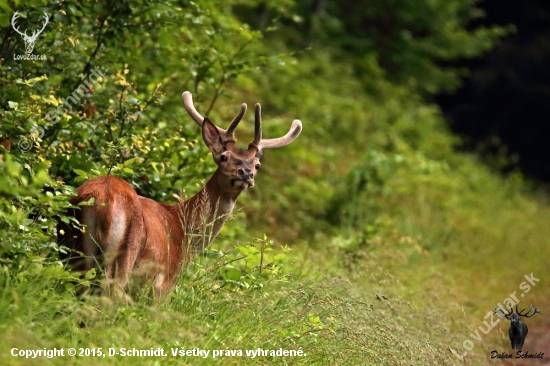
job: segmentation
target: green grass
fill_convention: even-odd
[[[380,260],[374,256],[366,256],[361,262],[361,271],[356,267],[349,277],[328,275],[314,281],[305,276],[289,276],[285,276],[248,289],[220,287],[219,270],[202,275],[193,274],[184,277],[168,302],[153,303],[144,296],[129,304],[100,297],[91,297],[81,301],[75,299],[55,278],[27,276],[27,283],[2,283],[2,307],[5,311],[0,326],[0,361],[1,365],[116,364],[134,363],[132,359],[119,356],[102,358],[74,357],[29,360],[10,356],[11,348],[27,349],[58,348],[101,348],[105,353],[110,348],[132,348],[147,349],[161,347],[169,353],[171,348],[214,350],[265,350],[302,350],[306,355],[299,357],[271,357],[221,356],[217,358],[156,357],[139,357],[140,364],[260,364],[388,364],[451,364],[449,341],[456,336],[450,332],[448,318],[440,317],[437,307],[418,307],[403,297],[404,287],[395,277],[377,264]],[[439,304],[432,292],[419,295],[426,303]],[[308,256],[329,263],[321,254],[309,252]],[[357,258],[346,258],[347,266],[358,266]],[[334,249],[332,255],[347,257],[340,249]]]
[[[208,256],[200,256],[182,277],[177,288],[167,300],[153,301],[142,293],[131,303],[95,296],[79,299],[73,295],[70,277],[57,266],[26,265],[19,273],[4,273],[0,285],[0,365],[89,365],[138,363],[142,364],[207,365],[215,364],[364,365],[430,365],[461,364],[451,351],[465,352],[463,345],[483,322],[485,314],[519,287],[526,273],[541,279],[521,301],[527,306],[530,301],[544,312],[549,285],[544,254],[550,209],[525,192],[525,185],[516,179],[499,179],[467,157],[454,169],[434,165],[431,170],[416,170],[419,161],[416,155],[409,163],[388,169],[383,194],[372,191],[353,193],[353,202],[371,207],[365,214],[356,209],[356,226],[342,227],[311,238],[304,237],[290,250],[272,245],[267,239],[236,245],[234,236],[242,234],[237,227],[224,230]],[[69,357],[25,359],[11,356],[11,349],[47,349],[53,348],[100,349],[106,354],[110,348],[165,349],[166,357]],[[507,350],[507,325],[503,323],[476,342],[467,357],[468,364],[486,364],[491,349]],[[306,355],[292,357],[270,356],[246,357],[246,350],[300,350]],[[172,356],[171,349],[211,351],[208,358]],[[544,319],[534,318],[529,321],[530,329]],[[243,355],[225,356],[228,350],[241,351]],[[222,354],[212,359],[214,349]]]
[[[543,199],[526,191],[526,184],[514,177],[505,180],[494,175],[467,156],[460,156],[451,166],[418,154],[395,156],[389,154],[352,168],[379,174],[380,185],[368,185],[365,191],[350,189],[351,196],[338,196],[338,188],[334,187],[346,220],[316,235],[302,235],[290,249],[277,246],[265,239],[244,243],[237,237],[246,236],[243,227],[234,222],[229,223],[206,256],[199,256],[191,267],[186,270],[174,292],[166,299],[154,302],[144,293],[129,302],[96,296],[80,299],[74,296],[70,277],[59,265],[28,261],[15,273],[5,272],[0,281],[0,365],[90,365],[131,363],[189,365],[211,364],[368,365],[449,365],[462,363],[452,352],[464,352],[464,341],[471,340],[486,314],[515,291],[519,294],[524,275],[532,273],[541,280],[521,300],[520,306],[532,303],[545,314],[548,270],[544,256],[550,212]],[[35,350],[55,348],[100,349],[106,354],[111,349],[165,349],[166,357],[68,357],[28,359],[10,356],[11,348]],[[467,364],[484,365],[492,349],[508,350],[505,322],[473,343],[474,347],[467,355]],[[246,357],[246,350],[300,350],[305,356],[270,356]],[[208,358],[172,356],[171,349],[211,351]],[[529,320],[530,329],[544,321],[541,316]],[[224,355],[231,350],[244,355]],[[215,349],[221,354],[211,358]]]
[[[522,299],[522,304],[534,303],[544,315],[529,320],[530,332],[546,321],[550,284],[547,260],[550,214],[547,195],[534,193],[518,174],[500,178],[470,156],[453,151],[457,138],[447,131],[440,110],[416,93],[417,87],[397,84],[377,62],[376,52],[359,60],[321,42],[308,51],[289,48],[286,36],[267,36],[246,55],[233,52],[242,42],[211,32],[256,37],[226,7],[172,13],[174,28],[143,34],[128,31],[103,46],[94,62],[112,69],[94,95],[98,115],[92,119],[73,113],[57,125],[61,130],[41,141],[33,136],[34,150],[3,152],[0,175],[0,365],[99,365],[103,364],[190,365],[204,364],[303,365],[428,365],[463,364],[451,351],[461,352],[488,312],[518,289],[527,273],[541,279]],[[266,138],[283,135],[294,118],[301,118],[305,129],[296,142],[282,149],[266,152],[256,188],[238,200],[243,209],[236,222],[229,222],[206,254],[185,271],[175,291],[168,298],[153,302],[144,291],[129,302],[97,296],[75,297],[74,278],[57,263],[54,219],[65,212],[73,188],[52,177],[79,175],[78,179],[108,172],[122,174],[145,193],[160,201],[174,200],[174,193],[193,193],[214,169],[209,154],[200,141],[200,134],[181,107],[180,88],[193,88],[199,107],[206,107],[212,95],[220,96],[212,112],[217,122],[229,121],[240,102],[263,102]],[[5,68],[7,109],[2,111],[2,136],[18,136],[43,121],[43,113],[69,95],[65,85],[72,85],[96,46],[96,37],[89,37],[89,23],[76,20],[49,34],[52,42],[77,48],[63,47],[53,57],[68,67],[27,70],[24,84],[16,68]],[[109,348],[165,349],[167,357],[71,357],[26,359],[11,356],[11,349],[35,350],[56,348],[109,352]],[[306,356],[226,356],[214,358],[171,357],[171,348],[213,350],[301,350]],[[486,365],[491,349],[508,350],[505,322],[475,343],[466,360],[467,365]],[[125,136],[112,141],[104,136],[124,130],[146,103],[150,108]],[[157,100],[151,94],[160,81],[165,98]],[[163,67],[151,69],[151,54],[162,58]],[[251,115],[238,132],[251,135]],[[204,54],[204,41],[214,42],[213,55]],[[210,58],[219,53],[219,60],[233,60],[225,66]],[[166,38],[175,44],[141,42]],[[212,19],[225,28],[208,30]],[[127,54],[123,44],[141,45]],[[353,67],[354,63],[366,69],[364,76]],[[264,232],[279,245],[261,239]],[[226,80],[222,90],[217,89],[218,80]],[[123,18],[109,26],[128,24]]]
[[[256,188],[238,201],[243,208],[236,221],[229,222],[210,248],[211,254],[199,257],[183,275],[175,291],[166,300],[152,301],[144,292],[131,303],[95,296],[80,299],[74,295],[71,278],[48,252],[54,246],[51,232],[44,233],[32,222],[27,225],[35,231],[19,231],[20,247],[8,249],[0,279],[0,365],[61,365],[140,364],[209,365],[213,364],[292,365],[444,365],[463,364],[452,352],[464,353],[464,341],[474,342],[465,362],[470,365],[486,365],[491,349],[508,350],[505,322],[477,341],[472,338],[487,313],[518,289],[529,273],[541,279],[521,300],[520,306],[532,303],[547,315],[550,282],[546,256],[550,214],[546,195],[534,193],[518,174],[502,179],[471,157],[452,151],[453,138],[442,126],[442,119],[434,107],[421,105],[389,87],[381,100],[366,97],[342,67],[329,68],[324,78],[302,78],[299,83],[306,97],[277,91],[310,67],[311,59],[295,65],[301,72],[277,75],[268,91],[279,98],[265,98],[289,107],[294,116],[272,118],[282,126],[297,115],[304,120],[304,134],[296,144],[268,153]],[[167,357],[71,357],[26,359],[10,356],[11,348],[32,350],[56,348],[89,349],[165,349]],[[171,357],[171,350],[241,351],[244,356]],[[306,356],[246,356],[246,349],[302,351]],[[336,76],[342,80],[337,99],[327,92]],[[545,315],[529,319],[530,332],[545,322]],[[24,195],[30,200],[43,183],[39,181]],[[280,245],[271,245],[266,239],[256,240],[265,232]],[[5,229],[2,238],[10,238],[12,233]],[[27,243],[38,240],[37,249]],[[11,176],[22,175],[16,169]],[[534,340],[528,336],[526,346]]]

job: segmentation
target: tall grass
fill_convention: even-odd
[[[1,285],[2,296],[0,305],[4,312],[0,325],[0,361],[1,365],[120,364],[253,364],[350,364],[397,365],[453,364],[449,347],[459,334],[452,331],[464,319],[458,306],[446,304],[448,295],[444,289],[436,288],[430,292],[421,289],[412,297],[410,288],[385,266],[399,259],[400,253],[350,253],[332,242],[325,252],[295,249],[294,253],[278,249],[264,252],[264,273],[260,275],[256,254],[270,246],[247,245],[208,257],[199,257],[192,270],[183,276],[174,293],[163,301],[153,301],[146,296],[138,297],[130,303],[94,296],[78,299],[65,289],[67,285],[54,276],[26,276],[24,283],[13,276],[6,276]],[[54,348],[101,348],[105,354],[110,348],[165,349],[167,357],[66,357],[27,359],[10,356],[11,349],[47,349]],[[171,355],[171,348],[185,350],[196,348],[213,351],[241,350],[244,356],[176,357]],[[281,350],[301,350],[305,355],[301,357],[258,356],[254,358],[246,357],[246,350]],[[247,247],[250,254],[237,261]]]

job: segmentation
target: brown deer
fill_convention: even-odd
[[[207,118],[202,117],[194,107],[191,93],[186,91],[181,95],[188,114],[202,127],[203,140],[212,153],[217,169],[207,183],[196,195],[185,201],[175,204],[164,204],[138,195],[129,183],[112,175],[90,179],[77,189],[77,195],[69,200],[74,205],[82,204],[81,209],[72,211],[75,217],[86,228],[82,231],[62,223],[59,228],[60,243],[72,249],[82,252],[84,257],[69,257],[69,265],[76,270],[86,271],[98,265],[104,269],[107,278],[117,288],[125,290],[132,274],[150,281],[156,295],[161,295],[171,291],[175,285],[182,265],[190,262],[194,253],[204,248],[214,240],[227,218],[234,208],[237,199],[241,193],[254,185],[254,179],[260,167],[260,159],[265,149],[282,147],[294,141],[302,131],[302,123],[295,119],[288,133],[282,137],[273,139],[262,139],[261,122],[261,105],[255,104],[255,135],[247,149],[236,148],[235,130],[246,111],[246,104],[242,104],[241,109],[227,130],[217,127]]]

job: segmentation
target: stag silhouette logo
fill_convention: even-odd
[[[511,348],[521,352],[528,332],[528,328],[526,324],[520,320],[521,317],[528,318],[533,316],[536,314],[542,315],[540,312],[539,308],[534,308],[530,304],[530,309],[524,314],[525,308],[519,311],[516,303],[515,313],[510,305],[510,311],[505,311],[501,308],[496,308],[493,310],[499,317],[509,319],[511,323],[509,330],[509,336],[511,343]]]
[[[26,53],[28,58],[32,54],[36,40],[45,28],[48,23],[49,19],[48,15],[45,13],[40,19],[43,21],[42,28],[33,31],[32,35],[27,35],[28,29],[23,32],[21,31],[16,23],[19,17],[19,13],[20,12],[16,11],[13,16],[11,20],[11,24],[14,30],[21,35],[25,43],[26,47]]]

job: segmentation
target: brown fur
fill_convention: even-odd
[[[302,130],[300,121],[293,122],[293,128],[285,137],[269,140],[261,140],[259,108],[258,104],[256,122],[257,137],[247,150],[236,149],[234,134],[218,128],[207,119],[201,119],[203,139],[211,151],[218,168],[202,190],[188,200],[175,204],[163,204],[138,195],[128,182],[113,176],[98,177],[87,181],[77,190],[77,195],[69,200],[74,206],[93,199],[93,205],[83,205],[71,213],[85,228],[84,232],[70,225],[59,224],[60,243],[84,254],[84,258],[74,255],[70,256],[68,263],[71,268],[84,272],[95,267],[103,267],[107,278],[119,289],[125,289],[132,275],[143,278],[152,285],[156,295],[165,294],[175,286],[182,266],[190,262],[195,252],[202,250],[215,238],[232,210],[240,193],[254,185],[254,178],[260,165],[259,160],[262,154],[262,142],[269,148],[283,146],[294,140]],[[244,106],[239,115],[232,123],[232,132],[244,113]],[[193,116],[197,121],[200,116],[193,107]]]

